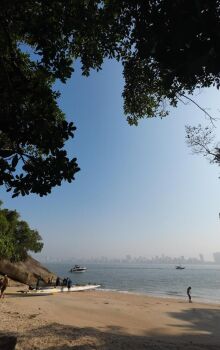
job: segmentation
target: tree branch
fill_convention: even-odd
[[[197,106],[200,110],[204,112],[207,117],[208,115],[209,120],[210,118],[211,124],[214,126],[212,127],[216,127],[214,123],[214,121],[218,120],[217,119],[213,117],[203,108],[196,102],[192,99],[184,94],[180,94],[182,93],[178,94],[182,97],[183,97],[191,102]],[[180,100],[181,102],[181,99]]]

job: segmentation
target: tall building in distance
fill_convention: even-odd
[[[213,257],[214,261],[216,264],[220,264],[220,252],[215,252],[214,254],[213,252]]]

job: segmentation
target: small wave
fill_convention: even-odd
[[[105,288],[101,287],[103,288],[98,288],[97,291],[111,292],[118,292],[118,290],[117,289]]]
[[[183,296],[183,294],[179,292],[175,291],[167,291],[164,293],[168,295],[179,296]]]

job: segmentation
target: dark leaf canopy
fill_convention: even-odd
[[[69,159],[64,148],[66,141],[73,136],[75,129],[73,124],[67,122],[57,103],[59,92],[52,90],[56,78],[65,83],[73,72],[73,61],[80,59],[82,66],[82,74],[88,75],[91,69],[99,70],[105,58],[114,58],[123,62],[125,85],[123,93],[125,113],[129,123],[137,125],[140,118],[147,117],[166,116],[169,104],[175,106],[181,96],[192,93],[198,87],[220,86],[220,0],[175,0],[138,0],[134,1],[102,0],[71,0],[55,1],[1,0],[0,17],[0,185],[5,184],[14,196],[36,193],[42,196],[48,194],[54,186],[60,185],[63,179],[71,182],[79,169],[75,158]],[[25,52],[26,47],[31,48],[32,54]]]

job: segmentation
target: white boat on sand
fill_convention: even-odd
[[[74,285],[68,289],[69,288],[65,286],[49,287],[45,287],[43,288],[26,291],[25,290],[19,291],[22,295],[27,296],[40,296],[45,295],[43,296],[52,295],[57,293],[68,292],[77,292],[96,289],[100,287],[100,285],[90,284],[86,284],[88,285]]]
[[[53,293],[49,291],[43,290],[32,290],[30,291],[22,290],[17,292],[21,293],[22,296],[46,296],[53,295]],[[13,294],[16,295],[16,293]]]

